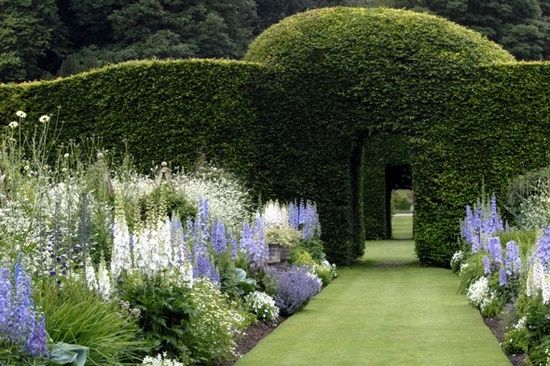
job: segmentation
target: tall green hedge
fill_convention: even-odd
[[[550,63],[514,63],[511,55],[478,34],[438,17],[401,10],[333,8],[317,10],[293,16],[270,28],[253,43],[245,62],[207,61],[132,62],[56,81],[0,86],[0,115],[7,123],[17,108],[32,112],[28,120],[36,120],[39,114],[55,112],[60,105],[65,139],[94,135],[101,136],[106,145],[121,148],[124,138],[138,163],[147,169],[154,162],[165,160],[188,167],[202,154],[243,177],[262,199],[304,197],[318,201],[327,252],[331,260],[347,264],[363,254],[365,237],[377,237],[386,224],[383,177],[386,165],[412,164],[415,195],[414,231],[419,259],[426,264],[446,266],[456,244],[457,227],[465,204],[477,198],[483,185],[486,191],[503,195],[508,179],[521,172],[548,164]]]
[[[60,117],[64,122],[61,129],[61,140],[78,139],[89,136],[99,137],[107,148],[124,149],[125,143],[138,164],[146,171],[163,160],[189,169],[203,156],[224,166],[238,174],[248,177],[253,175],[257,146],[257,118],[251,94],[265,72],[259,64],[225,61],[191,60],[187,61],[149,61],[129,62],[54,81],[36,82],[17,85],[5,85],[0,88],[0,118],[8,123],[18,108],[30,113],[25,123],[36,123],[38,116],[45,114],[57,114],[59,108]]]

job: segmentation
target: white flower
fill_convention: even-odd
[[[43,115],[39,118],[39,122],[44,123],[46,123],[50,121],[50,117],[47,115]]]
[[[284,226],[288,226],[288,209],[286,205],[282,205],[277,201],[268,201],[260,215],[264,219],[265,223],[268,227],[273,226],[280,227]]]
[[[65,159],[69,158],[70,154],[69,153],[65,153],[64,156]]]
[[[13,121],[9,123],[9,127],[13,129],[14,128],[18,127],[19,124],[17,123],[19,122]]]
[[[24,112],[20,110],[16,112],[16,116],[22,119],[26,118],[27,114]]]

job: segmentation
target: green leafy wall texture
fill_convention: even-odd
[[[126,140],[129,151],[144,170],[163,160],[189,168],[201,155],[245,178],[258,197],[286,199],[304,197],[318,202],[328,256],[334,261],[347,264],[363,254],[364,238],[377,236],[385,221],[382,177],[386,164],[412,164],[415,197],[414,231],[419,259],[426,264],[446,266],[455,247],[459,221],[465,204],[474,200],[482,190],[503,194],[508,180],[521,172],[549,164],[547,138],[550,134],[550,63],[518,63],[505,51],[479,34],[438,17],[401,10],[353,8],[327,8],[295,15],[266,30],[251,46],[244,62],[203,60],[131,62],[49,82],[0,86],[0,117],[7,123],[19,107],[37,115],[56,112],[61,105],[62,139],[99,135],[107,146],[122,149]]]

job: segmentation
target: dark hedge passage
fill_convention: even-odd
[[[508,180],[519,173],[548,164],[550,125],[550,63],[516,63],[511,55],[481,35],[438,17],[406,11],[385,9],[328,8],[295,15],[268,29],[252,44],[244,62],[202,60],[130,62],[54,81],[0,86],[0,118],[8,124],[18,108],[29,112],[28,122],[61,106],[64,139],[100,136],[108,147],[124,148],[124,139],[137,162],[146,170],[163,159],[190,168],[201,155],[241,176],[261,199],[306,197],[318,202],[329,258],[339,263],[349,263],[363,254],[365,238],[384,237],[387,226],[386,167],[411,165],[415,200],[414,232],[418,256],[423,264],[446,266],[455,247],[458,224],[465,204],[476,199],[482,190],[503,195]]]

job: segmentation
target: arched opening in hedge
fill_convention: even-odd
[[[386,223],[386,238],[393,238],[392,217],[394,213],[392,206],[392,193],[397,190],[413,190],[412,169],[411,164],[406,164],[402,165],[387,165],[385,169],[385,201]]]

